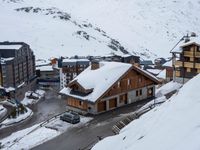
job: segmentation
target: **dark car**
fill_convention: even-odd
[[[80,122],[80,118],[79,114],[78,114],[74,112],[68,112],[64,113],[61,117],[60,115],[60,120],[65,121],[70,123],[75,124]]]

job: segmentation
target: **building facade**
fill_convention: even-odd
[[[88,113],[93,114],[97,114],[117,108],[124,105],[132,103],[149,98],[155,97],[155,85],[160,82],[153,76],[140,68],[133,65],[129,64],[114,62],[103,62],[98,65],[98,63],[92,63],[91,67],[89,67],[78,76],[74,80],[68,84],[68,86],[60,91],[60,93],[66,96],[67,109],[75,111],[85,114]]]
[[[187,40],[189,41],[184,41],[183,43],[179,45],[179,49],[172,51],[173,61],[173,69],[174,67],[173,75],[174,80],[178,82],[183,83],[187,82],[187,81],[195,76],[199,73],[200,73],[200,44],[198,41],[194,40]]]
[[[59,64],[61,64],[60,69],[60,89],[64,88],[66,85],[78,75],[89,66],[90,62],[88,59],[63,59],[61,63]]]
[[[0,42],[0,57],[1,61],[0,68],[0,84],[1,86],[6,88],[11,87],[18,89],[25,85],[29,85],[36,77],[35,72],[35,57],[32,50],[31,50],[29,45],[25,43],[21,42]]]

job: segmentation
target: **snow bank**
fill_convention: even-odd
[[[172,81],[170,82],[166,84],[165,84],[161,87],[156,90],[156,95],[155,93],[156,97],[159,97],[164,96],[164,95],[169,93],[175,90],[178,90],[182,85],[182,84],[175,82]]]
[[[197,116],[200,112],[200,93],[197,91],[200,87],[200,74],[198,76],[186,83],[180,90],[178,94],[174,96],[168,101],[144,115],[139,119],[134,121],[122,130],[120,134],[115,136],[109,137],[98,143],[92,150],[109,150],[113,148],[116,150],[143,150],[147,149],[160,150],[199,150],[200,146],[199,140],[200,138],[200,118]]]
[[[33,114],[32,110],[26,107],[27,111],[26,113],[22,114],[21,113],[18,117],[9,119],[8,117],[6,120],[5,120],[0,124],[2,128],[6,126],[8,126],[12,124],[20,122],[27,119],[29,117],[33,115]]]
[[[45,96],[45,91],[41,90],[36,90],[35,92],[31,91],[26,92],[25,95],[24,99],[21,101],[22,104],[28,106],[26,105],[30,105],[38,102],[41,98]],[[35,99],[31,98],[28,97],[32,94],[33,97],[35,97]]]
[[[40,124],[37,124],[31,127],[17,132],[12,134],[9,136],[1,140],[0,141],[1,144],[2,142],[3,148],[4,149],[14,150],[19,149],[30,149],[51,139],[59,135],[64,132],[68,129],[70,128],[84,125],[92,119],[93,118],[88,117],[80,116],[81,118],[80,123],[76,124],[71,124],[60,120],[59,117],[56,119],[51,121],[44,126],[39,128]]]

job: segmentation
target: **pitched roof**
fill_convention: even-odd
[[[62,94],[63,94],[77,98],[83,100],[87,100],[91,102],[95,102],[97,100],[116,82],[125,74],[126,74],[128,70],[133,68],[135,70],[138,72],[139,72],[152,80],[157,83],[159,82],[157,78],[154,76],[143,70],[138,67],[133,66],[130,64],[115,62],[101,62],[100,64],[100,68],[95,70],[91,70],[91,65],[73,80],[70,83],[70,84],[77,83],[81,85],[81,87],[82,87],[87,90],[92,89],[94,90],[89,94],[86,96],[75,95],[71,93],[71,89],[68,87],[63,88],[60,92]]]
[[[192,44],[194,44],[200,46],[200,37],[190,37],[190,40],[187,42],[184,41],[186,40],[182,40],[181,42],[177,44],[175,48],[170,52],[174,53],[172,52],[177,53],[181,53],[182,51],[182,47],[188,46]]]
[[[84,100],[88,100],[92,102],[94,102],[111,86],[125,73],[130,69],[132,65],[130,64],[114,62],[101,62],[100,64],[100,68],[95,70],[91,70],[91,65],[73,80],[72,79],[71,83],[75,81],[79,83],[84,89],[93,89],[93,92],[90,94],[84,97],[81,97],[73,95],[70,94],[70,88],[65,88],[60,91],[60,93],[61,93],[73,96]]]

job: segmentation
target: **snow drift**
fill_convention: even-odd
[[[200,120],[199,116],[200,110],[200,93],[197,91],[200,87],[200,74],[194,78],[185,84],[176,95],[171,98],[159,107],[157,107],[141,117],[140,119],[134,121],[122,130],[119,135],[114,136],[106,138],[102,141],[98,143],[94,146],[92,150],[109,150],[115,148],[115,150],[144,150],[148,149],[159,150],[200,150],[200,141],[199,143],[200,135]]]

